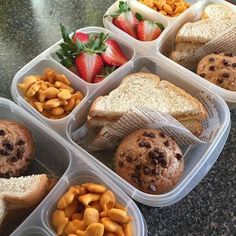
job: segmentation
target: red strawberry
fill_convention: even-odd
[[[140,21],[138,25],[137,26],[137,38],[142,41],[150,41],[154,40],[158,38],[162,31],[160,27],[156,24],[150,21]]]
[[[122,50],[119,45],[115,40],[111,39],[107,39],[105,42],[105,43],[107,47],[105,51],[105,52],[102,53],[102,58],[105,63],[110,66],[114,66],[118,67],[122,65],[128,61],[128,59],[122,51]]]
[[[105,78],[102,76],[97,75],[93,81],[93,83],[98,83],[104,80]]]
[[[103,67],[103,62],[101,56],[100,56],[97,54],[88,52],[84,52],[75,58],[75,62],[77,67],[77,69],[82,79],[88,82],[92,82],[95,79],[96,75],[100,74],[101,71]]]
[[[138,23],[138,21],[135,16],[135,15],[128,6],[127,2],[120,1],[119,4],[119,11],[114,14],[110,15],[113,17],[112,23],[113,21],[113,24],[122,30],[135,38],[136,38],[136,33],[135,29]]]
[[[89,36],[87,34],[80,32],[76,32],[73,37],[72,41],[75,43],[76,41],[76,39],[82,43],[87,43],[89,40]]]

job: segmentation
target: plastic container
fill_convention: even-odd
[[[43,124],[31,115],[9,100],[0,97],[0,119],[14,120],[23,124],[30,129],[33,135],[36,146],[35,158],[26,174],[30,175],[33,174],[45,173],[49,175],[57,176],[60,180],[50,193],[46,197],[32,213],[11,235],[22,236],[27,236],[56,235],[50,224],[52,211],[58,199],[66,190],[71,184],[87,182],[97,182],[102,183],[114,192],[117,197],[118,201],[128,208],[128,212],[132,217],[133,221],[134,235],[147,236],[147,229],[145,221],[141,213],[138,208],[132,200],[118,187],[98,169],[94,165],[89,162],[86,165],[86,158],[78,152],[73,153],[73,147],[53,130]]]
[[[45,119],[44,122],[52,127],[67,139],[72,144],[74,152],[79,154],[85,159],[87,163],[95,164],[100,170],[108,176],[130,196],[139,202],[148,205],[158,207],[167,206],[175,203],[188,194],[200,181],[206,174],[212,166],[218,157],[226,141],[230,127],[230,114],[228,108],[223,100],[217,95],[198,83],[194,83],[188,74],[174,65],[172,66],[164,60],[152,57],[149,58],[137,56],[133,53],[133,58],[127,63],[115,71],[106,79],[101,83],[97,84],[96,87],[90,88],[90,84],[87,83],[88,93],[84,100],[69,118],[57,126],[54,126]],[[167,193],[159,195],[151,195],[140,191],[128,183],[116,174],[112,169],[112,160],[101,155],[93,156],[78,145],[72,139],[72,133],[86,122],[88,112],[92,103],[97,96],[106,94],[118,86],[123,78],[127,75],[138,71],[147,71],[158,74],[161,79],[167,80],[186,91],[194,96],[202,90],[211,97],[215,105],[219,115],[221,125],[217,135],[211,143],[192,146],[183,149],[185,161],[185,169],[182,177],[176,186]],[[17,93],[16,85],[27,71],[27,68],[36,68],[44,56],[38,57],[17,73],[12,84],[12,94],[17,103],[21,106],[25,106],[22,103],[23,99]],[[49,51],[49,60],[53,60],[53,52],[52,48],[41,54],[44,55]],[[62,70],[70,72],[65,68],[58,64]],[[42,120],[42,118],[35,113],[35,116]]]
[[[20,70],[18,71],[13,80],[11,89],[11,93],[13,98],[16,102],[18,104],[35,116],[40,119],[43,123],[48,125],[59,132],[62,136],[65,132],[65,128],[69,120],[74,119],[74,115],[82,105],[90,94],[101,84],[108,80],[113,73],[117,73],[124,65],[115,70],[115,71],[105,78],[105,80],[97,84],[88,83],[59,63],[59,60],[56,56],[56,51],[60,48],[59,45],[62,41],[62,39],[46,50],[30,62]],[[65,74],[71,82],[72,86],[80,91],[86,96],[69,115],[64,118],[56,120],[49,119],[42,115],[27,102],[24,98],[22,92],[18,89],[17,84],[22,82],[25,76],[32,74],[42,74],[44,69],[48,67],[56,70],[57,72]],[[120,45],[122,49],[131,61],[135,56],[135,52],[133,48],[123,39],[106,29],[98,27],[87,27],[77,30],[84,33],[98,33],[102,32],[106,34],[109,34],[111,38],[115,39]]]
[[[236,108],[236,92],[227,90],[220,87],[210,82],[198,75],[178,64],[170,59],[169,58],[170,54],[174,49],[175,42],[175,38],[177,33],[184,23],[188,22],[192,22],[200,19],[201,13],[206,6],[211,3],[218,3],[226,5],[236,10],[236,6],[225,1],[221,0],[207,0],[205,1],[200,1],[197,3],[190,9],[182,17],[177,20],[169,27],[168,31],[164,32],[160,39],[157,43],[156,56],[167,63],[172,67],[174,67],[178,70],[186,74],[192,82],[203,86],[209,89],[213,92],[221,96],[227,103],[231,109]]]
[[[159,75],[160,78],[168,81],[183,89],[195,97],[201,90],[211,97],[218,112],[221,126],[217,134],[212,143],[200,144],[182,148],[184,154],[185,166],[183,175],[179,182],[167,193],[158,195],[147,194],[139,190],[120,177],[113,171],[112,166],[113,159],[112,158],[113,153],[109,152],[107,154],[104,152],[91,155],[84,150],[72,140],[72,133],[82,125],[86,120],[89,109],[87,102],[81,108],[84,112],[77,112],[75,116],[75,121],[69,122],[67,129],[67,137],[77,150],[85,155],[88,159],[93,161],[97,166],[130,196],[137,201],[150,206],[161,207],[173,204],[180,200],[190,192],[200,181],[207,173],[217,159],[227,139],[230,129],[230,114],[227,106],[223,100],[218,95],[214,94],[202,86],[197,84],[193,84],[187,75],[155,58],[150,58],[142,57],[128,63],[113,79],[108,80],[93,93],[89,98],[89,103],[92,103],[96,97],[107,94],[119,85],[121,81],[126,75],[142,71],[147,71]]]
[[[154,51],[156,46],[156,42],[160,39],[158,37],[156,40],[150,41],[141,41],[131,36],[117,27],[112,23],[112,18],[110,15],[119,10],[119,1],[117,1],[110,7],[109,7],[105,14],[103,18],[103,21],[104,27],[108,29],[123,38],[127,40],[130,44],[134,46],[135,50],[141,54],[146,54],[147,52]],[[152,20],[154,22],[162,23],[165,28],[163,32],[168,30],[168,28],[169,22],[167,18],[161,14],[154,11],[148,7],[139,2],[134,0],[129,0],[131,1],[127,1],[131,9],[134,13],[138,12],[139,13],[144,17],[144,19]]]

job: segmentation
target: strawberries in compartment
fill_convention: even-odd
[[[127,2],[120,1],[119,4],[119,9],[116,13],[111,15],[113,18],[113,24],[115,25],[122,30],[135,38],[136,38],[136,31],[135,29],[138,23],[138,21],[135,16],[135,15],[128,6]]]
[[[62,64],[76,74],[77,74],[84,80],[90,83],[96,83],[100,82],[108,75],[113,72],[116,68],[121,66],[129,60],[127,56],[123,53],[122,49],[118,43],[113,39],[109,38],[109,35],[105,35],[104,33],[94,34],[93,33],[87,34],[81,32],[77,32],[73,34],[71,39],[64,26],[60,25],[62,35],[64,42],[60,44],[60,49],[56,53]]]
[[[107,47],[106,48],[105,52],[102,53],[102,57],[104,62],[108,65],[110,66],[114,66],[118,67],[122,65],[128,61],[128,59],[122,51],[122,50],[119,45],[115,40],[111,39],[107,39],[105,43]]]
[[[120,1],[119,4],[119,10],[113,14],[111,14],[113,24],[120,29],[133,37],[141,41],[151,41],[157,39],[160,35],[163,30],[164,30],[164,26],[160,23],[156,23],[152,21],[148,20],[144,20],[141,14],[132,12],[130,7],[129,7],[127,2]]]

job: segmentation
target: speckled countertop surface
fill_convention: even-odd
[[[102,26],[102,17],[105,11],[114,1],[110,0],[89,0],[85,1],[81,0],[72,0],[68,1],[64,0],[30,0],[26,1],[20,0],[0,0],[0,96],[11,99],[10,90],[11,81],[17,71],[36,56],[60,39],[59,24],[61,21],[71,31],[83,27],[93,25]],[[236,235],[236,127],[236,112],[232,114],[232,128],[227,142],[222,153],[213,167],[207,175],[201,182],[189,195],[173,206],[161,208],[153,208],[138,204],[143,215],[147,223],[150,236],[159,235],[192,235],[196,236],[223,235]]]

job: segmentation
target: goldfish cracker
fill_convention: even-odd
[[[112,221],[113,219],[113,221],[118,223],[121,224],[125,224],[129,222],[130,221],[130,217],[127,214],[127,212],[120,209],[118,209],[112,208],[112,209],[108,211],[108,215]]]
[[[82,185],[88,192],[97,193],[103,193],[107,190],[106,187],[100,184],[91,183],[87,183]]]
[[[130,222],[129,223],[124,225],[124,230],[125,236],[132,236],[133,234],[132,226]]]
[[[77,236],[103,236],[104,234],[104,225],[100,223],[93,223],[91,224],[90,224],[86,230],[86,231],[77,230],[76,232]]]
[[[72,219],[73,221],[72,216],[72,215],[76,213],[77,211],[78,206],[79,204],[76,198],[72,201],[72,203],[67,206],[64,210],[65,214],[66,217],[71,220]]]
[[[101,219],[101,223],[103,224],[106,231],[110,232],[115,233],[119,236],[125,236],[124,233],[122,226],[117,223],[113,221],[108,217],[105,217]]]
[[[53,108],[51,111],[52,115],[57,116],[59,116],[64,114],[64,110],[63,107],[59,106],[60,107]]]
[[[64,211],[62,210],[57,210],[53,212],[52,217],[52,224],[55,228],[57,233],[57,235],[62,235],[65,227],[66,227],[67,224],[69,220],[68,219],[65,215]]]
[[[81,203],[83,203],[84,206],[85,204],[85,206],[90,204],[90,203],[94,201],[98,201],[101,197],[101,196],[102,195],[93,193],[90,193],[86,194],[82,196],[81,196],[78,198]]]
[[[57,204],[57,208],[60,209],[64,209],[70,204],[71,204],[74,199],[78,194],[79,196],[79,190],[76,188],[72,186],[71,186],[69,190],[60,198]]]
[[[112,191],[108,190],[101,196],[100,203],[100,204],[104,211],[105,211],[109,210],[113,208],[116,202],[116,200],[115,196]]]

